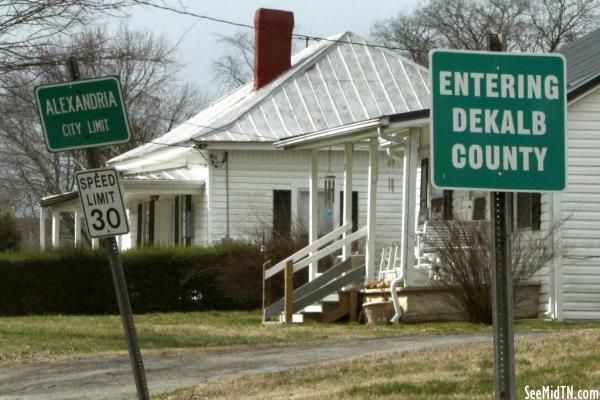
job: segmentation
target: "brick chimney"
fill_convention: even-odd
[[[259,8],[256,12],[254,21],[255,31],[254,79],[254,90],[257,90],[266,85],[290,68],[291,64],[291,49],[292,33],[294,25],[294,17],[292,12],[287,11]]]

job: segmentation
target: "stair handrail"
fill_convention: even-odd
[[[337,280],[357,267],[351,257],[335,265],[325,272],[313,280],[306,283],[293,291],[292,295],[294,304],[302,299],[306,299],[312,293],[314,293],[331,282]],[[267,321],[273,316],[283,311],[285,304],[285,296],[263,308],[263,321]],[[359,266],[363,271],[362,273],[364,277],[364,262]]]
[[[316,262],[322,258],[353,242],[366,236],[368,231],[366,225],[364,227],[349,235],[333,243],[311,255],[294,264],[294,273],[299,271],[308,266],[311,262]]]
[[[320,247],[349,231],[352,227],[352,223],[350,222],[339,227],[305,247],[284,259],[266,271],[264,275],[264,280],[268,279],[284,269],[287,262],[291,260],[295,263],[297,262],[311,253],[316,251]],[[293,272],[297,272],[296,266]],[[350,234],[347,238],[351,236]]]

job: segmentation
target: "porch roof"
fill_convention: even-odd
[[[422,109],[420,110],[383,116],[331,129],[324,130],[308,134],[295,136],[278,142],[273,145],[277,148],[288,149],[298,149],[315,148],[329,146],[346,142],[355,142],[378,136],[382,128],[384,133],[381,138],[388,140],[396,132],[407,129],[411,127],[417,127],[429,123],[429,109]]]
[[[167,171],[167,170],[129,176],[120,179],[125,198],[132,195],[191,195],[200,194],[205,184],[205,180],[198,180],[182,179],[185,172],[178,170]],[[49,207],[63,205],[72,202],[79,197],[77,190],[48,196],[40,199],[39,204],[42,207]]]
[[[39,205],[43,207],[48,207],[53,205],[62,204],[78,198],[78,191],[72,191],[53,195],[47,196],[39,200]]]

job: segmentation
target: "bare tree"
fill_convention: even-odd
[[[254,57],[254,32],[250,31],[238,31],[229,36],[225,35],[219,35],[219,43],[225,46],[226,50],[222,56],[212,63],[212,66],[216,79],[222,83],[225,90],[237,88],[253,79]],[[299,44],[305,42],[292,41],[292,53],[297,52],[300,48]]]
[[[125,16],[125,11],[128,7],[138,3],[132,0],[0,0],[0,74],[21,69],[47,61],[39,58],[41,48],[56,44],[58,38],[65,40],[73,30],[96,19],[100,15]]]
[[[0,76],[1,87],[0,112],[4,117],[0,120],[0,190],[9,189],[21,194],[8,200],[14,202],[17,197],[32,208],[40,197],[72,190],[73,186],[73,173],[79,166],[82,155],[74,152],[49,153],[46,149],[42,133],[33,90],[35,85],[68,80],[63,61],[73,53],[79,60],[82,77],[116,75],[120,77],[133,136],[131,143],[102,149],[101,155],[104,160],[130,148],[149,141],[187,119],[202,106],[203,99],[195,89],[189,86],[177,84],[175,79],[179,66],[174,60],[174,48],[167,43],[165,39],[146,32],[133,31],[124,26],[116,32],[109,33],[104,29],[87,30],[71,37],[70,42],[47,45],[34,56],[37,60],[52,60],[57,62],[32,65],[24,70],[13,71]]]
[[[410,11],[402,11],[397,17],[377,22],[372,28],[372,35],[378,41],[387,46],[400,48],[408,57],[423,65],[428,65],[428,52],[435,48],[449,48],[473,50],[485,50],[487,45],[486,32],[502,33],[510,51],[553,52],[562,45],[588,33],[599,26],[598,21],[600,14],[600,0],[521,0],[517,1],[493,0],[431,0]]]
[[[254,54],[254,40],[249,32],[241,32],[239,31],[230,36],[219,35],[219,43],[224,44],[227,48],[227,52],[212,64],[216,78],[224,85],[225,89],[230,89],[238,87],[250,81],[252,77]]]

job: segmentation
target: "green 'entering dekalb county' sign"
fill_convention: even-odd
[[[103,146],[127,142],[131,139],[119,79],[111,76],[107,77],[38,86],[35,91],[47,146],[49,151],[54,152]]]
[[[566,183],[565,130],[566,120],[565,61],[560,54],[529,54],[435,50],[430,55],[432,87],[431,134],[433,184],[443,188],[483,189],[502,191],[557,191],[564,190]]]

